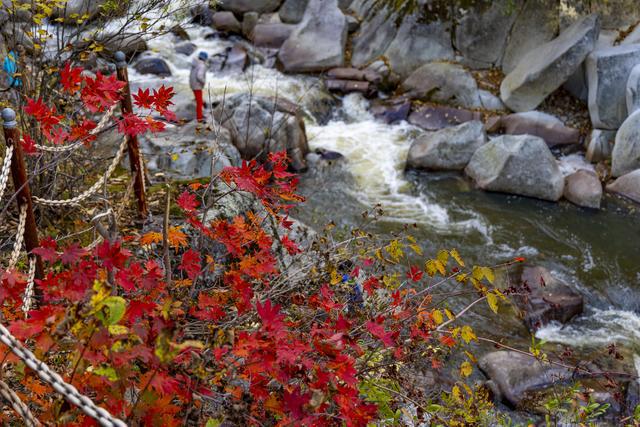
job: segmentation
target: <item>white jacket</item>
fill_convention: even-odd
[[[190,86],[192,90],[202,90],[206,83],[206,73],[207,69],[206,62],[198,58],[194,58],[191,69],[190,76]]]

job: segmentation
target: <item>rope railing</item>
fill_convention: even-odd
[[[22,246],[24,238],[24,234],[26,225],[27,211],[27,206],[23,205],[20,209],[20,213],[16,236],[13,248],[8,267],[9,270],[13,269],[19,260],[20,254],[22,250]]]
[[[28,313],[31,308],[33,301],[34,287],[36,267],[36,258],[32,256],[29,260],[29,269],[27,281],[27,286],[26,284],[23,300],[22,310],[27,317]]]
[[[39,422],[33,415],[29,409],[26,404],[24,404],[17,394],[3,381],[0,381],[0,396],[7,401],[18,415],[23,419],[24,423],[27,427],[38,427],[42,425]]]
[[[1,200],[7,185],[8,181],[8,177],[11,169],[11,165],[13,154],[14,148],[12,144],[6,148],[5,155],[2,168],[0,171],[0,200]]]

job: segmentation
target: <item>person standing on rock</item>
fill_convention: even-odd
[[[203,107],[203,95],[202,91],[206,83],[206,75],[208,54],[202,50],[193,61],[190,74],[190,86],[193,91],[196,103],[196,117],[198,122],[204,122]]]

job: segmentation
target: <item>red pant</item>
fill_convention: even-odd
[[[196,106],[196,117],[199,122],[201,122],[204,120],[203,109],[203,97],[202,90],[193,90],[194,96],[195,96]]]

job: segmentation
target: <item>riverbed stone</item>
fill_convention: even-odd
[[[296,24],[302,21],[309,0],[285,0],[278,12],[281,20],[284,23],[292,24]]]
[[[504,111],[508,109],[504,104],[501,99],[492,93],[486,90],[480,89],[478,93],[480,100],[481,105],[483,109],[493,111]]]
[[[240,14],[253,11],[261,14],[275,12],[280,6],[283,0],[226,0],[217,3],[221,9]]]
[[[611,170],[612,176],[617,177],[621,176],[634,170],[640,168],[640,109],[626,119],[616,134],[615,142],[612,153],[612,166]]]
[[[636,111],[636,110],[640,109],[640,63],[632,69],[627,81],[626,90],[626,101],[627,111],[629,115]]]
[[[563,122],[555,116],[539,111],[528,111],[530,112],[516,113],[500,117],[490,130],[494,132],[503,129],[505,134],[516,135],[533,135],[544,139],[549,147],[553,147],[557,145],[575,144],[579,143],[580,134],[579,130],[565,126]]]
[[[302,22],[296,28],[281,48],[278,57],[286,72],[317,72],[344,65],[347,34],[347,23],[345,17],[337,4],[337,0],[310,0]]]
[[[430,101],[468,108],[478,108],[482,107],[477,84],[470,72],[460,65],[446,62],[432,62],[424,65],[414,71],[401,85],[401,89],[413,98],[426,101]]]
[[[238,34],[242,34],[242,25],[235,16],[233,12],[225,11],[213,13],[212,20],[212,26],[217,30],[222,32]]]
[[[174,49],[176,53],[182,54],[188,56],[189,56],[194,53],[197,48],[197,47],[194,43],[188,41],[177,44]]]
[[[365,66],[371,62],[381,57],[394,38],[397,30],[394,16],[388,17],[386,10],[382,10],[372,17],[368,17],[363,21],[357,34],[355,34],[352,40],[352,51],[351,62],[353,66],[358,67]]]
[[[581,169],[566,177],[565,184],[564,197],[571,202],[579,206],[584,207],[598,209],[600,206],[603,192],[602,185],[595,172]]]
[[[640,203],[640,169],[636,170],[621,176],[611,183],[606,186],[606,190],[609,192],[621,195],[632,200],[637,203]]]
[[[585,157],[588,162],[595,163],[608,160],[611,158],[616,132],[614,131],[598,129],[593,129],[587,142],[587,148]]]
[[[294,29],[294,26],[289,24],[273,23],[271,24],[258,24],[253,28],[252,35],[252,40],[255,46],[268,48],[279,49],[283,44],[291,35]]]
[[[167,77],[172,75],[171,71],[167,62],[163,59],[159,57],[145,57],[140,59],[135,63],[134,68],[136,71],[142,74],[152,74],[156,75],[160,77]]]
[[[555,39],[532,50],[520,61],[515,69],[505,77],[501,85],[501,99],[512,111],[521,112],[535,109],[549,95],[562,85],[571,75],[577,71],[584,60],[593,49],[599,33],[599,19],[597,15],[591,15],[581,19],[565,30]]]
[[[587,58],[586,65],[589,90],[589,111],[594,127],[605,129],[617,129],[628,115],[626,100],[626,85],[632,70],[634,66],[640,63],[640,45],[622,45],[595,51]]]
[[[377,100],[373,101],[370,110],[376,119],[388,124],[396,123],[402,121],[407,120],[411,107],[411,100],[404,98],[395,98],[397,99],[385,100]]]
[[[478,121],[471,121],[457,126],[448,128],[432,133],[426,133],[417,138],[412,144],[409,151],[407,161],[407,167],[431,170],[463,170],[477,149],[486,143],[487,139],[482,122]]]
[[[628,34],[620,43],[621,45],[630,44],[640,44],[640,25],[636,25],[636,26],[633,31]]]
[[[550,387],[554,385],[571,379],[573,375],[572,370],[543,362],[532,356],[513,351],[495,351],[482,356],[479,360],[478,366],[490,380],[487,385],[494,393],[496,400],[501,400],[517,408],[529,392]]]
[[[306,169],[305,157],[309,151],[304,122],[300,114],[296,113],[297,108],[296,104],[281,98],[274,98],[245,93],[229,96],[223,104],[217,106],[214,110],[214,116],[217,121],[230,132],[233,143],[239,150],[243,158],[250,159],[257,157],[264,159],[268,152],[274,152],[286,150],[292,161],[291,166],[294,170],[301,171]]]
[[[449,127],[458,125],[469,121],[482,119],[482,115],[479,111],[474,111],[458,108],[449,107],[440,105],[426,105],[418,108],[409,115],[408,121],[412,124],[420,127],[425,130],[434,131]]]
[[[528,196],[545,200],[556,201],[561,198],[564,188],[564,178],[559,168],[556,160],[543,139],[535,136],[525,135],[505,135],[493,139],[479,148],[472,157],[465,171],[476,183],[479,187],[485,190]]]

